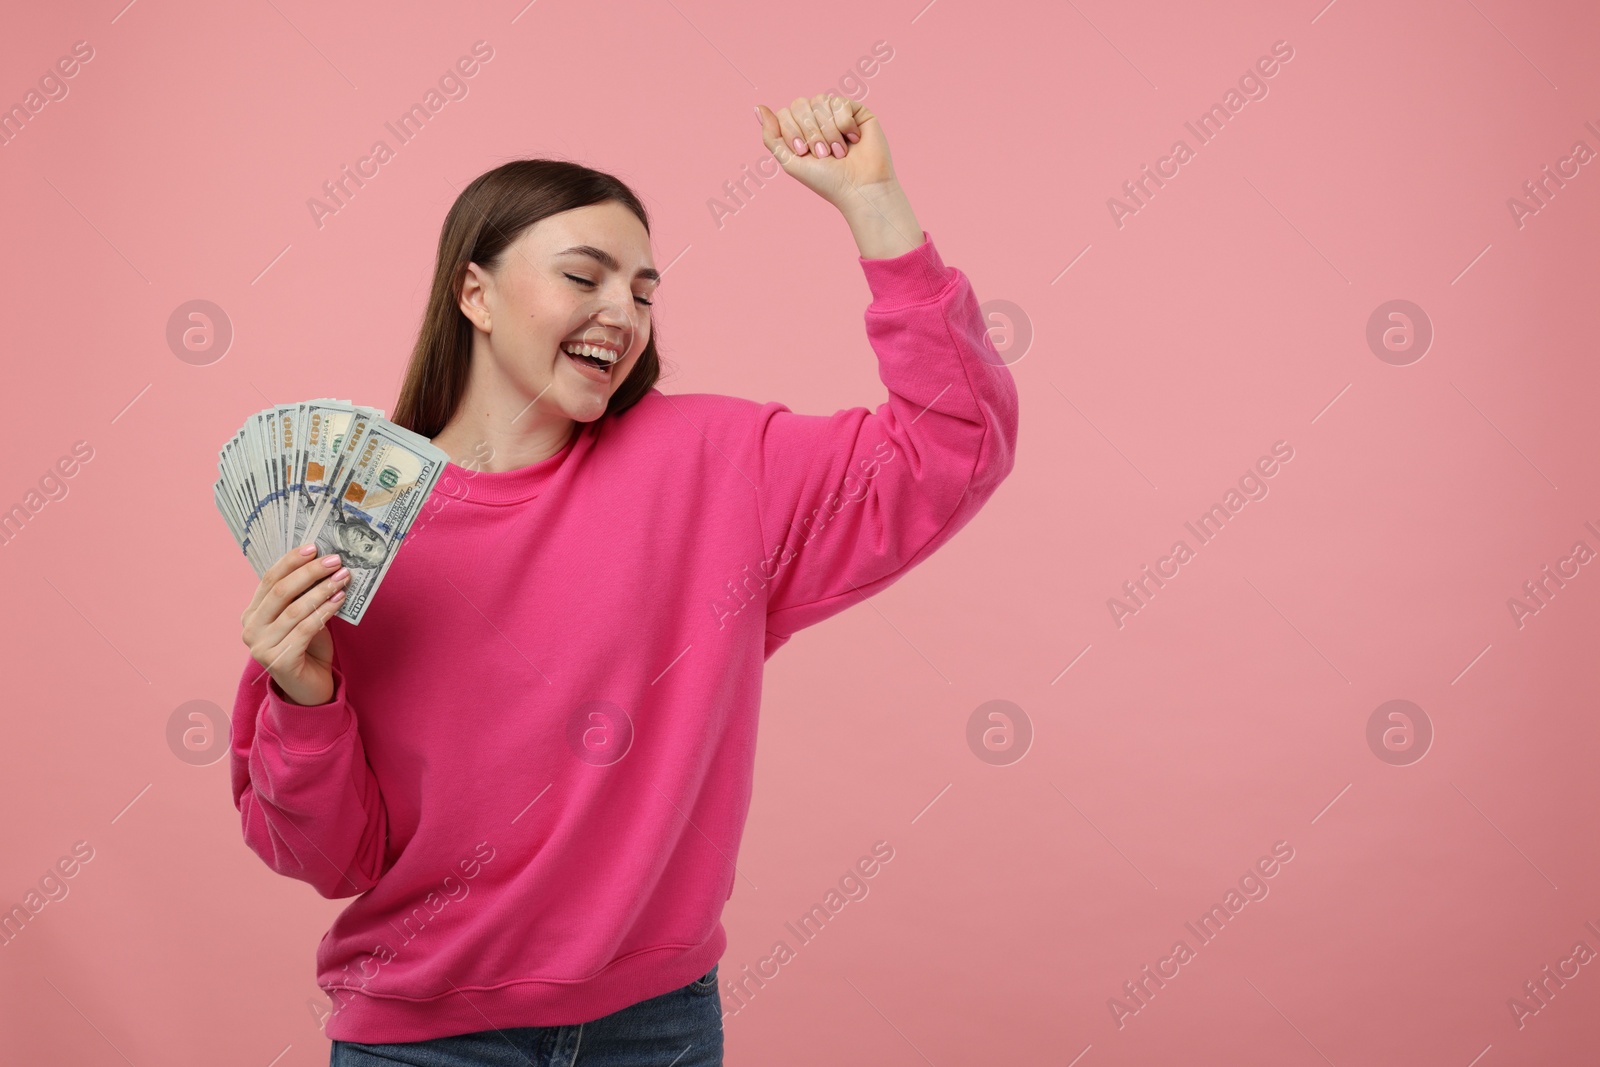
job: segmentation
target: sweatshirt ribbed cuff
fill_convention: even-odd
[[[336,665],[332,670],[334,681],[333,694],[327,703],[310,706],[296,704],[289,700],[274,680],[269,678],[267,704],[264,713],[269,727],[286,749],[307,753],[321,752],[331,746],[350,728],[354,713],[345,702],[345,681]]]
[[[858,258],[873,298],[873,307],[878,309],[922,303],[936,297],[949,283],[955,272],[944,264],[927,231],[922,230],[923,242],[918,247],[899,256],[885,259]]]

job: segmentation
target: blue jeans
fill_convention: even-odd
[[[685,986],[630,1006],[596,1020],[575,1025],[488,1030],[416,1042],[381,1044],[333,1041],[329,1067],[381,1067],[398,1063],[418,1067],[699,1067],[721,1067],[723,1060],[722,1011],[715,964],[709,973]]]

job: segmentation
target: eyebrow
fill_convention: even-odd
[[[589,245],[579,245],[562,250],[556,255],[567,255],[574,254],[586,256],[597,261],[609,270],[616,271],[620,269],[618,261],[609,253],[602,249]],[[634,277],[657,283],[661,280],[660,272],[652,268],[642,268],[635,273]]]

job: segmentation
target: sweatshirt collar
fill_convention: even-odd
[[[519,503],[535,498],[546,484],[560,469],[588,428],[580,425],[559,452],[543,461],[506,471],[479,471],[462,467],[453,462],[446,463],[445,472],[466,487],[458,498],[464,501],[493,505],[503,505]]]

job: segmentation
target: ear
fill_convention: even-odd
[[[488,288],[493,283],[487,272],[478,264],[469,262],[464,273],[458,297],[458,306],[461,311],[478,329],[488,332],[491,325],[491,318],[487,303]]]

